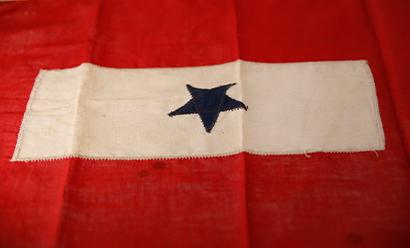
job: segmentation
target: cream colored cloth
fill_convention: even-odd
[[[12,160],[17,161],[26,161],[73,157],[101,159],[145,159],[187,157],[202,157],[232,154],[244,151],[259,154],[292,154],[321,151],[328,152],[339,152],[377,150],[384,149],[384,136],[379,114],[373,77],[366,61],[317,62],[276,64],[236,61],[219,65],[195,67],[135,69],[113,69],[86,63],[71,69],[40,71],[31,94]],[[191,97],[186,88],[186,83],[201,88],[210,88],[234,82],[238,84],[228,90],[227,95],[242,101],[250,108],[246,111],[242,110],[221,112],[212,133],[206,133],[197,114],[169,117],[168,113],[185,104]]]

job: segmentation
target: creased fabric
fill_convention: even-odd
[[[407,0],[378,1],[336,0],[296,1],[263,0],[211,1],[116,1],[27,1],[0,3],[0,247],[325,247],[409,247],[410,217],[410,171],[406,151],[407,130],[406,101],[409,49],[406,45],[409,7]],[[247,153],[203,159],[133,160],[109,160],[99,161],[76,158],[34,162],[11,162],[20,127],[36,76],[41,69],[58,69],[74,67],[86,62],[112,68],[136,68],[202,66],[231,62],[237,60],[272,63],[348,60],[367,60],[373,74],[385,137],[385,150],[354,153],[321,153],[296,155],[262,156]]]
[[[87,64],[70,69],[41,71],[38,75],[29,100],[13,157],[14,161],[29,161],[76,157],[99,159],[149,159],[206,157],[236,154],[244,151],[257,154],[303,154],[307,152],[345,152],[384,150],[384,135],[380,118],[373,77],[366,61],[313,62],[276,64],[237,61],[219,65],[191,67],[151,69],[116,69]],[[167,113],[187,99],[186,84],[191,83],[200,88],[210,88],[233,82],[237,85],[228,94],[235,98],[243,98],[248,106],[246,112],[230,111],[221,114],[213,131],[208,133],[202,130],[202,120],[192,113],[179,118],[170,118]]]

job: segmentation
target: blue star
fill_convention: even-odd
[[[200,117],[206,132],[210,133],[214,126],[219,116],[220,112],[232,110],[243,109],[247,110],[247,106],[243,102],[233,99],[226,94],[227,90],[231,87],[237,83],[234,83],[220,86],[210,89],[203,89],[194,87],[190,85],[187,85],[187,88],[190,93],[192,97],[186,104],[179,108],[173,111],[168,114],[169,116],[193,114],[198,114]]]

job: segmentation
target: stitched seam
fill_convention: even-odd
[[[380,114],[377,97],[377,95],[375,83],[370,67],[369,67],[366,62],[366,66],[365,66],[367,77],[374,80],[366,80],[371,90],[372,106],[371,104],[372,110],[372,117],[377,126],[378,138],[378,147],[385,147],[385,138],[382,124]]]
[[[17,161],[17,160],[20,155],[22,145],[24,141],[26,127],[29,117],[30,119],[31,113],[32,105],[35,100],[36,96],[38,92],[38,88],[40,87],[41,81],[43,77],[43,71],[45,70],[39,70],[39,72],[36,78],[31,92],[29,98],[25,112],[20,126],[17,140],[15,150],[12,156],[11,161]]]
[[[222,153],[209,154],[187,155],[174,155],[176,156],[169,155],[157,156],[159,155],[136,156],[102,156],[98,154],[92,155],[80,154],[76,153],[65,155],[61,155],[51,156],[40,158],[33,158],[29,157],[21,158],[15,161],[27,162],[44,161],[65,159],[72,158],[80,158],[94,160],[158,160],[179,159],[204,158],[221,157],[228,156],[245,152],[250,154],[259,155],[293,155],[309,153],[342,153],[363,152],[380,151],[384,150],[384,146],[380,145],[381,146],[374,146],[363,148],[344,149],[324,150],[319,149],[303,150],[290,150],[277,152],[258,150],[247,149],[245,150],[235,150]]]
[[[228,156],[242,152],[242,150],[235,150],[222,153],[213,154],[193,155],[174,155],[176,156],[168,155],[160,156],[156,155],[140,156],[102,156],[97,154],[95,155],[88,155],[75,153],[66,155],[59,155],[40,158],[32,158],[28,157],[24,158],[20,158],[16,161],[28,162],[33,161],[42,161],[55,160],[73,158],[81,158],[93,160],[156,160],[177,159],[181,159],[202,158],[221,157]]]

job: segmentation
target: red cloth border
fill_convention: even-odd
[[[336,0],[249,1],[123,1],[114,3],[101,0],[67,1],[33,1],[0,3],[0,247],[274,247],[410,247],[410,177],[408,160],[409,128],[409,34],[405,31],[410,21],[408,0],[378,1]],[[14,148],[19,127],[34,79],[40,68],[67,68],[85,61],[113,67],[155,67],[192,66],[228,62],[239,58],[252,61],[281,62],[355,59],[368,59],[375,77],[387,148],[381,152],[312,154],[310,158],[303,156],[255,156],[244,154],[220,158],[185,160],[135,161],[98,161],[74,159],[31,163],[9,163]]]

